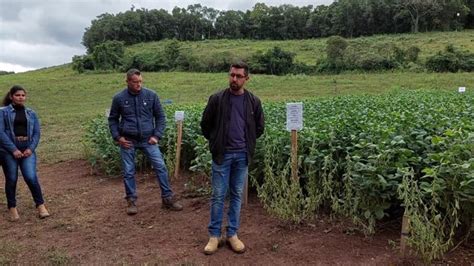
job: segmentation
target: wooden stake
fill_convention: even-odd
[[[409,218],[406,213],[403,216],[401,233],[400,246],[400,254],[402,257],[406,257],[407,253],[407,240],[410,230],[409,222]]]
[[[178,135],[177,136],[176,155],[175,166],[174,177],[175,179],[178,178],[179,174],[180,162],[181,144],[182,140],[182,135],[183,121],[181,120],[179,121],[177,121],[177,131]]]
[[[298,180],[298,157],[297,155],[298,145],[297,143],[298,135],[296,130],[292,130],[291,133],[291,175],[293,180]]]

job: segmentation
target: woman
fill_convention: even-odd
[[[31,192],[38,211],[39,218],[45,218],[50,215],[47,210],[44,204],[44,200],[36,171],[36,155],[35,150],[39,142],[40,136],[40,128],[38,119],[35,112],[29,108],[25,108],[26,94],[26,90],[20,86],[13,86],[4,98],[3,103],[0,113],[0,152],[3,170],[5,177],[5,190],[7,198],[7,203],[11,220],[15,221],[19,220],[19,215],[16,206],[16,188],[18,176],[18,168],[20,169],[25,180]]]

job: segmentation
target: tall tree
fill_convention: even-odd
[[[257,3],[253,8],[253,9],[250,13],[250,17],[251,23],[253,27],[254,32],[253,37],[256,39],[263,39],[268,38],[272,29],[271,30],[271,25],[269,21],[270,12],[270,8],[266,5],[263,3]]]
[[[438,12],[441,8],[440,0],[397,0],[402,9],[403,10],[409,13],[411,19],[412,25],[412,32],[419,33],[419,24],[421,19],[430,14]]]
[[[230,39],[239,38],[243,38],[242,28],[244,19],[244,13],[241,11],[236,11],[231,10],[227,11],[222,11],[219,15],[216,20],[215,27],[216,33],[218,38],[225,38]]]
[[[207,33],[207,38],[210,39],[214,36],[215,36],[215,26],[216,20],[219,14],[219,11],[213,8],[209,8],[204,6],[202,10],[203,15],[203,19],[204,29]]]
[[[311,38],[324,37],[328,36],[331,34],[333,27],[332,19],[334,14],[333,11],[335,5],[334,2],[331,6],[327,6],[323,5],[317,6],[310,15],[306,23],[305,29],[308,35],[307,36]]]

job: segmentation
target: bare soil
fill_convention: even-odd
[[[414,255],[402,260],[399,255],[400,221],[390,221],[379,226],[374,236],[366,237],[347,222],[322,217],[297,225],[285,223],[267,213],[254,193],[250,193],[248,205],[242,208],[240,237],[247,246],[247,252],[239,255],[234,253],[227,247],[222,247],[215,255],[207,256],[201,253],[207,241],[207,225],[209,217],[209,197],[181,197],[185,209],[179,213],[161,209],[160,191],[154,178],[149,174],[138,174],[138,205],[139,213],[135,216],[127,216],[125,212],[124,188],[121,178],[111,178],[92,173],[86,161],[70,161],[51,165],[39,165],[39,175],[47,204],[52,216],[43,220],[37,218],[30,194],[23,180],[19,180],[18,197],[18,207],[21,218],[19,222],[9,222],[4,190],[0,188],[0,264],[143,264],[147,263],[196,265],[209,264],[265,265],[364,264],[422,264]],[[474,265],[474,243],[472,239],[448,254],[436,263],[456,265]],[[177,195],[185,195],[186,175],[178,180],[172,180],[172,185]]]

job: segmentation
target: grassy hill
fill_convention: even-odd
[[[21,84],[29,91],[29,105],[37,111],[42,122],[42,141],[38,150],[41,161],[50,163],[82,157],[82,147],[80,141],[83,134],[83,125],[93,117],[104,114],[106,109],[110,107],[112,96],[126,86],[124,73],[88,74],[80,74],[73,72],[68,64],[19,74],[0,76],[0,87],[4,94],[14,84]],[[282,76],[252,75],[248,87],[264,101],[292,100],[314,97],[332,97],[336,95],[371,93],[381,93],[395,89],[431,89],[456,90],[460,86],[465,86],[472,90],[474,83],[473,73],[424,73],[386,72],[369,74],[361,73],[349,73],[337,75],[328,75],[308,76],[300,75]],[[227,73],[201,73],[161,72],[159,73],[144,73],[144,85],[157,91],[162,99],[171,99],[173,104],[194,103],[204,104],[211,93],[227,85]],[[209,51],[217,51],[228,52],[237,56],[261,49],[267,49],[279,44],[285,49],[293,51],[297,54],[297,59],[309,63],[324,56],[325,39],[298,41],[248,41],[240,40],[234,41],[224,40],[183,43],[183,49],[193,49],[197,53],[209,55]],[[356,43],[361,47],[378,47],[393,42],[402,47],[417,44],[422,50],[421,56],[427,56],[443,49],[446,44],[451,43],[470,51],[474,51],[474,31],[433,33],[410,35],[377,36],[354,39],[350,43]],[[142,49],[163,49],[163,43],[148,43],[129,47],[130,51]]]
[[[278,46],[285,50],[294,52],[296,61],[310,65],[316,65],[317,61],[325,57],[326,51],[325,52],[327,38],[320,38],[320,39],[276,41],[272,40],[257,41],[253,40],[208,40],[197,42],[181,42],[181,50],[190,51],[201,58],[206,58],[229,52],[236,57],[245,58],[258,51],[265,51],[275,46]],[[474,50],[474,30],[468,30],[457,32],[435,32],[411,34],[381,35],[348,39],[349,48],[359,51],[369,51],[378,52],[392,45],[396,45],[401,48],[405,49],[414,45],[418,46],[421,50],[419,57],[423,62],[425,58],[443,50],[448,44],[452,44],[459,48],[473,52]],[[128,53],[147,52],[159,52],[163,51],[167,41],[144,43],[129,46]]]

